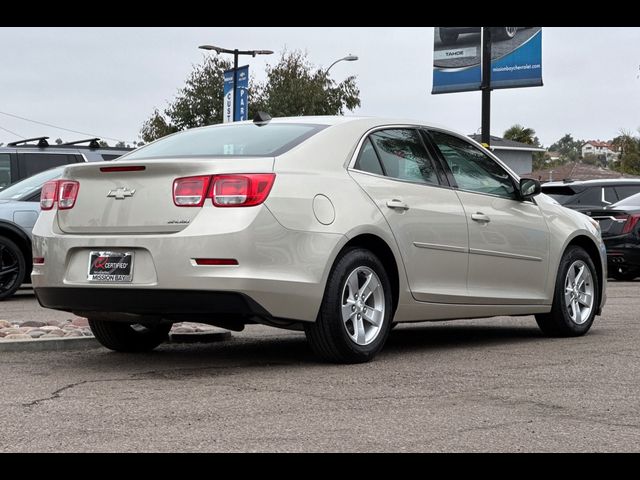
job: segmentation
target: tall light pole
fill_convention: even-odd
[[[360,58],[358,56],[350,54],[346,56],[335,61],[326,69],[325,74],[326,75],[328,75],[330,69],[337,63],[343,61],[356,61]]]
[[[213,50],[218,54],[225,53],[234,54],[233,82],[232,89],[232,109],[233,113],[232,117],[232,121],[235,121],[236,95],[237,83],[238,55],[251,55],[253,58],[257,55],[272,55],[274,52],[270,50],[247,50],[243,51],[236,49],[227,49],[211,45],[202,45],[197,48],[205,50]]]

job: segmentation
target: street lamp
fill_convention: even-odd
[[[326,69],[325,74],[326,75],[328,75],[330,69],[337,63],[343,61],[356,61],[360,58],[358,56],[350,54],[346,56],[335,61]]]
[[[225,53],[234,54],[233,82],[232,89],[232,97],[233,121],[235,121],[236,96],[237,82],[238,59],[239,55],[251,55],[253,58],[257,55],[272,55],[274,52],[270,50],[249,50],[243,51],[236,49],[227,49],[211,45],[202,45],[197,48],[205,50],[213,50],[218,54]]]

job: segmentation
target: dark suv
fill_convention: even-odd
[[[56,166],[87,161],[99,161],[112,160],[132,150],[132,148],[102,147],[98,142],[100,138],[94,138],[64,143],[57,145],[50,145],[47,141],[48,137],[38,137],[9,143],[4,147],[0,147],[0,191],[9,185]]]
[[[549,182],[542,185],[542,192],[550,196],[564,206],[588,214],[593,210],[599,210],[613,204],[630,196],[640,192],[640,179],[605,179],[599,180],[574,181],[568,180],[558,182]]]

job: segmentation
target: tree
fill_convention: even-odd
[[[262,83],[250,82],[249,114],[250,118],[259,110],[266,111],[272,116],[325,115],[343,114],[344,109],[352,110],[360,105],[359,92],[353,76],[337,84],[328,77],[326,70],[314,67],[307,59],[305,54],[299,51],[284,51],[279,60],[274,66],[267,65],[267,79]],[[196,65],[173,101],[161,112],[157,107],[141,127],[140,136],[144,142],[149,142],[171,133],[186,129],[222,122],[224,71],[231,69],[231,63],[218,57],[207,57],[203,64]]]
[[[526,128],[519,124],[515,124],[505,131],[503,135],[503,138],[511,140],[516,141],[530,145],[539,145],[539,141],[535,135],[535,130],[531,128]]]
[[[326,70],[314,67],[307,59],[305,54],[300,51],[284,52],[281,55],[279,62],[274,66],[267,65],[267,79],[265,83],[258,86],[253,105],[254,110],[262,110],[268,112],[273,116],[328,115],[344,114],[344,109],[353,110],[360,105],[359,90],[355,82],[355,76],[348,77],[343,81],[337,84],[329,78]]]
[[[63,143],[63,140],[61,138],[57,138],[55,141],[56,144],[59,145]]]
[[[630,152],[632,153],[627,153],[622,156],[621,161],[620,170],[624,173],[635,175],[640,175],[640,154],[634,152]]]
[[[99,140],[98,143],[101,147],[107,147],[109,146],[107,142],[103,140]]]
[[[581,155],[581,148],[585,141],[574,139],[571,134],[567,133],[549,147],[549,151],[553,151],[558,152],[563,163],[570,161],[576,161]]]

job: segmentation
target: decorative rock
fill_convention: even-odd
[[[195,329],[191,327],[185,326],[179,326],[171,329],[171,333],[194,333]]]
[[[58,330],[51,330],[47,333],[41,338],[48,337],[61,337],[65,335],[65,332],[60,329],[56,329]]]
[[[71,325],[73,325],[79,327],[88,327],[88,321],[86,318],[82,317],[77,317],[72,320]]]
[[[12,323],[6,320],[0,320],[0,329],[4,328],[8,328],[12,327]]]
[[[69,331],[64,334],[64,337],[79,337],[83,336],[81,331],[79,330],[71,330],[73,331]]]
[[[47,325],[47,323],[43,321],[35,320],[30,320],[23,322],[19,325],[22,327],[34,327],[38,328]]]
[[[30,340],[32,339],[29,335],[22,333],[18,334],[9,334],[4,337],[5,340]]]
[[[46,332],[42,330],[38,329],[33,329],[35,330],[31,330],[28,334],[31,338],[36,339],[46,334]]]
[[[40,327],[40,329],[47,332],[56,331],[60,330],[61,329],[57,326],[48,325],[46,326]]]
[[[93,336],[93,334],[91,330],[89,329],[83,329],[82,332],[83,336]]]
[[[0,330],[0,334],[5,334],[2,336],[7,336],[11,334],[19,334],[24,333],[17,327],[7,327],[5,328],[1,328]]]

